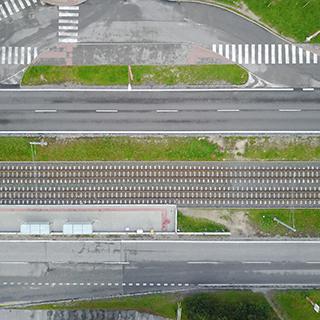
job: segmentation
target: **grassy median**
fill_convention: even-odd
[[[320,8],[320,1],[316,0],[238,0],[203,0],[209,3],[220,3],[229,5],[239,10],[242,8],[246,7],[262,20],[261,21],[272,28],[276,29],[278,33],[294,39],[298,42],[304,42],[308,36],[313,34],[320,29],[320,20],[319,16]],[[320,43],[320,37],[316,37],[310,42]]]
[[[164,86],[189,85],[210,85],[223,84],[242,85],[246,83],[248,79],[248,74],[246,70],[236,65],[205,65],[155,66],[147,65],[145,66],[131,66],[133,79],[130,81],[132,85],[137,86],[159,85]],[[128,66],[120,65],[101,65],[97,66],[32,66],[28,68],[23,77],[22,81],[22,85],[28,86],[45,85],[74,85],[97,86],[127,86],[129,77]]]
[[[77,301],[70,303],[49,304],[30,307],[27,309],[60,310],[97,309],[122,310],[135,310],[165,317],[171,319],[176,319],[177,304],[181,301],[182,309],[182,320],[215,320],[219,319],[228,320],[277,320],[277,317],[265,298],[262,293],[256,293],[249,291],[219,291],[221,292],[195,294],[182,296],[178,294],[149,295],[138,297],[129,297],[106,300]]]
[[[303,160],[307,161],[314,160],[320,160],[320,137],[248,137],[221,137],[217,136],[205,137],[125,137],[115,136],[113,137],[85,138],[45,138],[47,146],[36,146],[35,160],[40,161],[193,161],[258,160]],[[30,141],[40,141],[40,138],[24,137],[0,137],[0,161],[31,161],[31,154]]]

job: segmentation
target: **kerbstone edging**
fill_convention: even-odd
[[[79,5],[87,1],[88,0],[42,0],[43,3],[58,6],[74,6]]]

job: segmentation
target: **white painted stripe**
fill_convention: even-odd
[[[269,261],[244,261],[241,263],[246,264],[271,264],[271,262]]]
[[[79,20],[74,19],[70,20],[66,19],[59,19],[59,24],[78,24],[79,22]]]
[[[221,112],[238,112],[241,110],[237,109],[219,109],[216,111]]]
[[[245,64],[249,64],[249,45],[247,44],[245,44],[244,49],[244,62]]]
[[[38,109],[33,112],[38,113],[55,113],[58,111],[54,109]]]
[[[282,44],[278,44],[278,63],[281,64],[282,64]]]
[[[229,44],[226,44],[225,47],[225,57],[228,59],[230,59],[230,48]]]
[[[75,12],[59,12],[59,17],[79,17],[79,13]]]
[[[315,52],[313,55],[313,60],[314,64],[317,64],[318,62],[318,56]]]
[[[274,87],[276,88],[180,88],[172,89],[168,88],[160,89],[152,88],[154,89],[133,89],[129,92],[260,92],[258,91],[265,92],[292,92],[296,89],[292,88],[280,88]],[[127,92],[129,93],[127,89],[119,89],[97,88],[40,88],[0,88],[0,91],[7,92],[85,92]]]
[[[58,110],[50,109],[38,109],[33,112],[38,113],[56,113],[57,111]]]
[[[231,47],[232,53],[232,60],[233,62],[237,62],[236,53],[236,45],[234,44],[233,43]]]
[[[95,111],[98,113],[116,113],[119,111],[115,109],[99,109]]]
[[[292,64],[296,64],[296,46],[294,45],[293,44],[291,50],[292,48]]]
[[[299,64],[303,64],[303,50],[300,46],[298,49],[299,60]]]
[[[31,53],[31,47],[27,47],[27,64],[30,64],[32,60]]]
[[[14,47],[14,53],[13,60],[13,64],[17,65],[19,63],[18,60],[19,53],[19,49],[18,47]]]
[[[300,112],[303,110],[299,109],[279,109],[280,112]]]
[[[262,64],[262,44],[258,44],[258,64]]]
[[[30,8],[31,4],[29,0],[25,0],[25,1],[28,7],[29,6]]]
[[[18,13],[20,11],[17,6],[15,2],[13,1],[15,0],[10,0],[11,3],[14,10],[14,11]]]
[[[219,55],[222,55],[223,57],[223,46],[224,45],[220,44],[219,43],[218,50]]]
[[[12,64],[12,47],[8,47],[8,64]]]
[[[212,46],[212,51],[216,53],[217,51],[217,46],[218,45],[214,44]]]
[[[2,14],[4,17],[5,18],[7,18],[7,15],[4,9],[2,4],[0,4],[0,10]]]
[[[68,37],[78,37],[78,32],[70,32],[60,31],[62,32],[58,32],[58,34],[61,38],[61,36]]]
[[[199,265],[206,264],[219,264],[219,262],[209,261],[190,261],[186,263],[189,264],[201,264]]]
[[[314,88],[304,88],[301,90],[306,91],[314,91]]]
[[[38,55],[38,50],[36,46],[33,50],[33,59],[35,60],[36,59]]]
[[[1,64],[5,64],[6,52],[6,47],[2,47],[1,63]]]
[[[22,0],[18,0],[18,2],[21,8],[24,9],[25,9],[25,6]]]
[[[252,44],[251,47],[251,64],[255,64],[256,63],[255,56],[255,44]]]
[[[64,25],[62,26],[57,27],[60,29],[58,30],[78,30],[78,26],[74,25],[71,25],[69,26]]]
[[[75,43],[79,41],[75,38],[60,38],[59,40],[60,44],[61,42],[64,43]]]
[[[79,6],[59,6],[59,10],[66,10],[73,11],[77,11],[79,10]]]
[[[311,62],[311,52],[307,50],[306,53],[306,64],[310,64]]]
[[[285,64],[289,64],[290,62],[289,46],[288,44],[285,44]]]
[[[241,64],[243,63],[242,54],[242,44],[238,44],[238,63]]]
[[[275,64],[276,62],[276,55],[275,48],[275,44],[271,44],[271,64]]]
[[[159,109],[155,111],[158,113],[176,113],[179,111],[175,109]]]
[[[4,2],[4,4],[7,10],[10,15],[13,15],[13,12],[8,2],[6,2],[8,1]]]
[[[264,62],[265,64],[269,64],[269,44],[265,44],[264,47],[264,52],[265,58]]]

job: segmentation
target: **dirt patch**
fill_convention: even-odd
[[[251,225],[248,218],[247,212],[244,210],[232,210],[222,209],[200,208],[178,208],[184,215],[200,218],[205,218],[225,226],[229,229],[233,237],[248,237],[256,235],[256,231]]]

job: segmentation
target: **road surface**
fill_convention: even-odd
[[[20,132],[27,131],[63,131],[68,132],[99,131],[108,132],[112,131],[120,133],[125,131],[138,132],[170,132],[179,131],[183,132],[228,131],[258,132],[277,131],[283,132],[300,131],[319,131],[320,115],[320,90],[304,91],[300,90],[284,91],[227,91],[199,92],[195,91],[175,92],[126,91],[116,92],[95,90],[91,91],[84,91],[80,89],[75,91],[21,91],[17,90],[7,91],[0,91],[0,110],[1,114],[0,127],[0,132],[16,131]]]
[[[284,288],[299,287],[320,287],[320,241],[314,241],[210,241],[115,241],[111,242],[55,241],[48,242],[38,240],[34,241],[20,242],[0,241],[0,303],[13,302],[42,301],[88,297],[92,298],[113,295],[143,292],[182,290],[207,287],[280,287]]]

